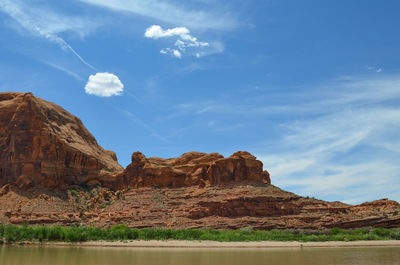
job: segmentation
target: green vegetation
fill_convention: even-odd
[[[230,242],[259,241],[300,241],[304,242],[315,241],[344,241],[367,240],[400,240],[400,229],[369,228],[365,228],[350,230],[344,230],[337,228],[321,231],[297,230],[255,230],[250,227],[237,230],[211,230],[189,229],[142,229],[132,228],[122,225],[118,225],[108,229],[80,226],[65,227],[59,226],[30,226],[0,225],[0,243],[5,242],[7,243],[29,241],[51,241],[76,242],[106,240],[106,241],[125,240],[205,240]]]

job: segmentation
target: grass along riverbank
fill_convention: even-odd
[[[237,230],[176,229],[158,229],[148,228],[144,229],[130,228],[124,225],[120,225],[105,229],[92,227],[76,226],[70,227],[54,226],[0,225],[0,243],[31,242],[75,242],[98,241],[116,241],[139,240],[173,240],[235,242],[264,241],[279,241],[286,242],[290,241],[309,242],[345,241],[386,240],[400,240],[400,229],[368,228],[345,230],[334,228],[330,230],[319,231],[299,230],[254,230],[250,227]]]

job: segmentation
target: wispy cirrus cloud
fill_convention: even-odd
[[[150,26],[152,27],[147,28],[144,34],[146,38],[156,39],[165,38],[174,40],[174,48],[165,48],[160,51],[161,54],[169,54],[179,59],[187,52],[199,58],[201,56],[205,54],[204,49],[206,48],[210,48],[210,44],[208,42],[204,42],[200,41],[195,37],[191,35],[189,30],[185,27],[177,27],[169,29],[164,30],[161,26],[157,25]]]
[[[279,147],[267,152],[260,151],[260,157],[271,173],[276,184],[292,189],[295,188],[303,194],[310,194],[314,196],[329,198],[334,195],[343,197],[345,201],[360,202],[374,198],[370,196],[390,197],[399,200],[399,193],[392,190],[393,187],[400,188],[400,183],[398,173],[400,169],[399,162],[399,150],[392,150],[386,146],[398,145],[400,141],[393,133],[400,130],[400,108],[375,107],[344,110],[313,118],[309,117],[283,124],[283,135],[276,143]],[[354,193],[353,188],[364,187],[364,189]],[[383,181],[386,186],[376,186]]]
[[[392,101],[400,98],[400,76],[383,75],[379,77],[343,77],[307,88],[300,88],[301,92],[294,91],[282,92],[279,90],[271,92],[265,95],[258,95],[254,97],[246,97],[246,101],[232,102],[228,98],[221,101],[216,99],[197,102],[187,102],[176,107],[180,110],[189,113],[203,114],[206,113],[221,114],[250,115],[269,115],[269,116],[298,114],[309,115],[321,115],[343,110],[345,108],[360,108],[367,105],[369,106],[382,104],[388,101]],[[263,101],[263,105],[258,103]]]
[[[380,73],[384,72],[383,71],[382,67],[379,67],[377,64],[374,64],[366,66],[367,70],[373,72]]]
[[[65,73],[66,74],[72,77],[76,80],[80,82],[81,82],[85,80],[76,73],[64,67],[48,61],[42,60],[41,62],[55,69]]]
[[[305,195],[310,195],[327,199],[338,198],[349,203],[359,203],[364,201],[387,197],[400,201],[400,150],[392,147],[400,146],[400,139],[397,135],[400,131],[400,108],[397,104],[400,100],[400,76],[386,76],[376,78],[353,78],[325,86],[326,91],[312,95],[312,100],[294,107],[285,111],[303,111],[302,119],[293,119],[280,125],[281,137],[275,141],[275,145],[265,142],[268,152],[260,150],[259,155],[265,166],[271,173],[274,183]]]
[[[160,134],[152,127],[146,123],[142,121],[139,117],[130,111],[123,109],[119,107],[114,106],[114,108],[124,114],[124,116],[136,124],[142,127],[150,133],[150,136],[154,137],[161,141],[166,142],[168,142],[168,139]]]
[[[17,0],[2,0],[0,3],[0,11],[1,11],[7,14],[26,32],[34,36],[40,37],[58,45],[64,50],[70,52],[84,64],[93,70],[97,70],[93,66],[83,59],[81,55],[68,44],[60,35],[62,32],[71,32],[81,37],[82,37],[90,33],[93,29],[97,27],[97,24],[92,21],[79,17],[70,16],[59,13],[43,5],[34,5],[34,2],[29,2]]]
[[[400,201],[400,137],[400,76],[378,74],[370,76],[341,78],[305,89],[298,93],[294,91],[276,93],[271,92],[264,96],[244,99],[244,103],[232,102],[227,98],[177,105],[176,117],[187,115],[197,115],[198,119],[212,117],[217,120],[228,115],[233,115],[240,121],[244,122],[248,119],[258,119],[260,130],[267,128],[277,134],[269,139],[259,140],[259,144],[246,147],[264,162],[264,168],[270,171],[273,184],[306,196],[312,196],[329,200],[342,200],[349,203],[359,203],[370,200],[388,197]]]
[[[175,3],[171,1],[161,0],[149,0],[145,1],[129,0],[79,0],[79,1],[119,11],[127,12],[142,16],[149,17],[173,25],[184,25],[191,28],[200,29],[204,29],[227,30],[232,29],[238,26],[238,21],[228,10],[220,10],[214,11],[217,9],[214,2],[204,3],[207,8],[199,9],[198,7],[192,8],[185,2]]]

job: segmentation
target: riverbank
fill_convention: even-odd
[[[142,229],[132,228],[122,225],[115,226],[111,228],[101,228],[81,226],[64,227],[60,226],[31,226],[25,225],[21,226],[0,224],[0,243],[37,242],[43,243],[50,242],[131,242],[150,242],[154,241],[165,242],[214,242],[218,245],[224,242],[231,244],[238,243],[265,242],[344,242],[365,241],[363,242],[374,241],[372,242],[398,240],[400,243],[400,229],[368,228],[364,228],[349,230],[344,230],[336,228],[328,230],[255,230],[250,227],[236,230],[218,230],[196,229],[164,229],[144,228]],[[179,245],[187,245],[182,243]]]
[[[304,248],[319,248],[317,247],[330,248],[357,247],[400,247],[400,240],[389,240],[367,241],[358,241],[346,242],[338,241],[316,242],[302,242],[292,241],[288,242],[270,241],[248,242],[228,242],[206,241],[171,240],[134,240],[132,241],[99,241],[77,242],[68,243],[64,242],[20,242],[12,245],[50,246],[49,247],[57,246],[62,247],[107,247],[130,248],[209,248]]]

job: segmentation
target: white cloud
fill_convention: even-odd
[[[177,49],[167,48],[163,49],[159,52],[162,54],[170,54],[178,58],[182,58],[182,53],[186,53],[189,48],[192,55],[198,58],[205,54],[207,54],[201,49],[210,47],[210,43],[198,41],[198,39],[190,34],[190,30],[185,27],[177,27],[169,29],[164,30],[160,25],[154,25],[146,29],[144,36],[147,38],[157,39],[162,38],[168,38],[175,37],[177,38],[174,45]]]
[[[116,75],[110,73],[104,72],[106,73],[97,73],[94,75],[90,75],[87,83],[85,87],[85,92],[88,94],[94,95],[102,97],[108,97],[112,96],[121,95],[123,91],[124,86],[120,80]]]
[[[393,147],[400,146],[398,135],[400,128],[400,108],[396,105],[390,104],[391,101],[400,99],[400,78],[387,76],[377,79],[360,79],[354,78],[329,87],[323,88],[336,92],[331,97],[321,100],[321,94],[313,96],[314,101],[308,102],[305,107],[293,108],[285,111],[301,113],[302,118],[289,121],[282,125],[280,130],[283,136],[273,142],[280,148],[271,149],[266,153],[261,151],[258,156],[263,161],[265,168],[269,170],[274,184],[299,193],[303,195],[309,195],[326,199],[333,198],[343,200],[350,203],[359,203],[370,200],[388,197],[400,201],[400,169],[399,150]],[[319,108],[326,108],[322,112]]]
[[[170,55],[175,57],[179,59],[183,58],[182,57],[182,55],[180,51],[175,49],[167,48],[160,50],[160,54],[170,54]]]
[[[147,29],[145,33],[145,37],[150,38],[158,39],[159,38],[177,36],[187,35],[190,33],[189,30],[185,27],[177,27],[170,29],[164,30],[158,25],[153,25]]]
[[[198,119],[225,119],[226,115],[234,116],[241,121],[259,119],[258,131],[260,136],[268,129],[269,139],[260,138],[258,143],[246,148],[264,162],[264,168],[270,171],[273,184],[305,196],[313,196],[328,200],[341,200],[353,203],[360,203],[364,201],[388,197],[400,201],[400,104],[400,76],[378,75],[371,76],[341,78],[311,87],[301,89],[301,93],[294,92],[286,93],[281,91],[277,92],[259,93],[254,98],[248,97],[242,98],[240,102],[235,101],[231,102],[229,97],[225,97],[221,100],[187,103],[175,106],[179,111],[173,115],[198,115]],[[245,126],[253,126],[250,121]]]
[[[207,10],[185,8],[185,2],[179,2],[179,5],[165,0],[148,0],[144,1],[130,0],[79,0],[83,2],[108,8],[118,11],[128,12],[139,15],[153,18],[170,24],[179,25],[185,25],[192,28],[201,29],[210,29],[223,30],[235,28],[238,24],[236,20],[226,8],[220,8],[220,6],[212,2],[206,4]]]
[[[173,50],[173,55],[178,58],[181,58],[182,57],[181,53],[177,50]]]
[[[145,33],[145,37],[150,38],[156,39],[161,38],[171,37],[176,36],[180,38],[175,42],[175,46],[179,47],[182,51],[183,50],[187,47],[208,47],[209,43],[205,42],[201,42],[197,40],[197,38],[190,35],[190,30],[185,27],[177,27],[165,30],[160,26],[158,25],[154,25],[146,29]]]
[[[87,66],[94,70],[96,69],[83,59],[64,39],[59,36],[59,33],[66,32],[73,32],[82,37],[87,34],[96,27],[96,24],[88,20],[76,17],[67,16],[56,12],[44,6],[33,6],[18,0],[2,0],[0,3],[0,11],[1,11],[7,14],[25,30],[34,36],[38,36],[43,38],[60,46],[64,50],[68,50]]]
[[[254,98],[248,97],[246,101],[235,102],[223,101],[211,101],[197,102],[191,105],[191,109],[185,108],[188,111],[199,113],[211,112],[215,114],[227,114],[261,116],[271,116],[300,114],[304,116],[311,115],[325,115],[330,113],[342,111],[351,108],[360,108],[367,105],[372,106],[396,99],[400,101],[400,76],[387,76],[368,78],[362,77],[342,78],[322,84],[315,85],[311,88],[302,87],[300,93],[291,91],[290,93],[269,93],[265,95],[258,95]],[[256,104],[262,100],[263,104]]]

